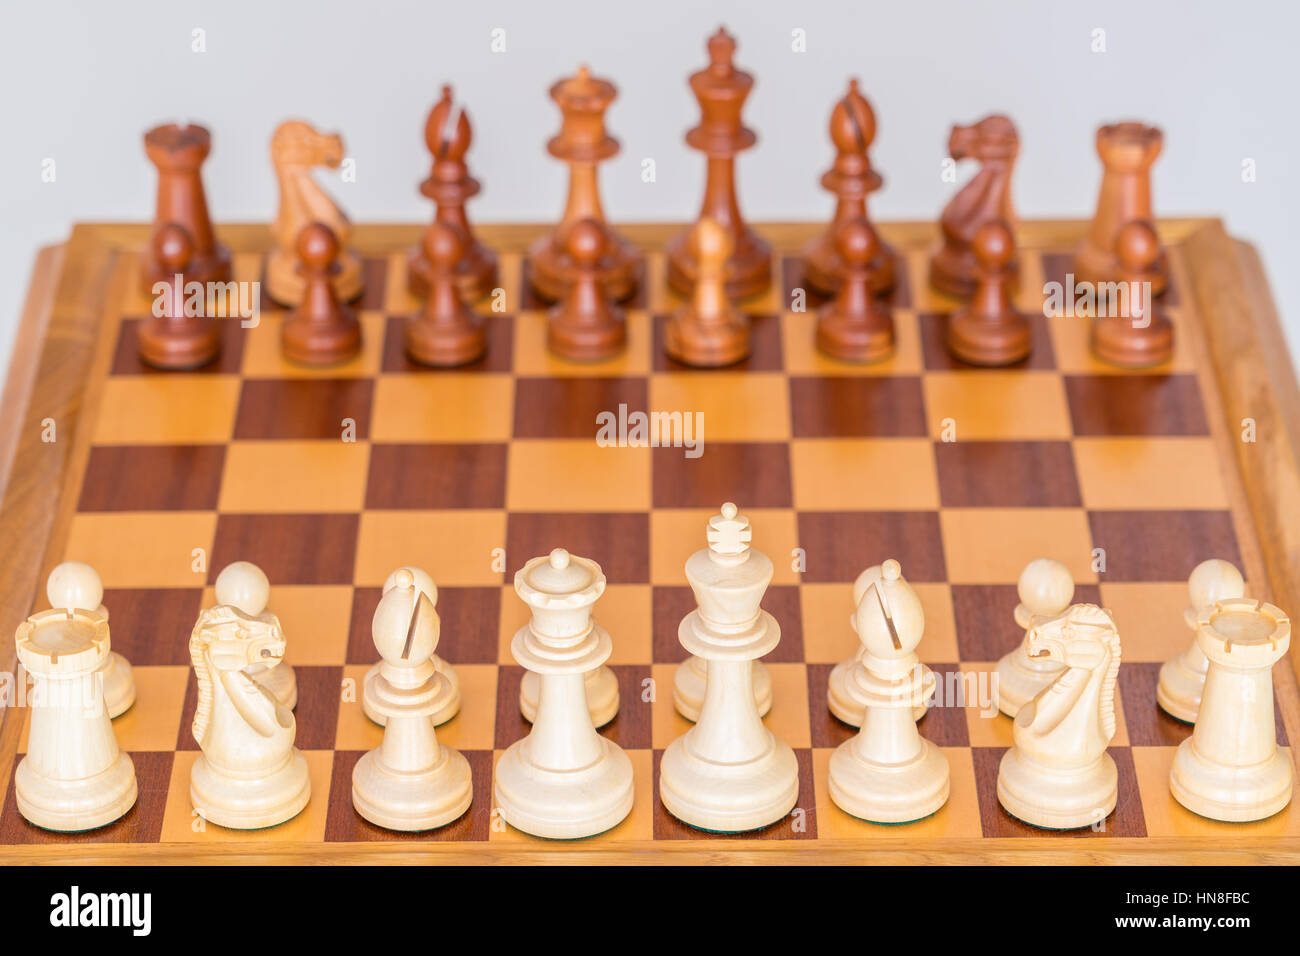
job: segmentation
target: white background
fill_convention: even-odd
[[[1296,111],[1296,5],[1280,2],[1059,2],[1003,0],[948,2],[547,0],[435,3],[334,0],[311,2],[33,2],[20,7],[6,0],[0,31],[0,360],[6,364],[35,249],[63,239],[76,220],[150,220],[156,177],[142,150],[141,133],[161,121],[184,118],[210,126],[215,146],[204,172],[212,216],[220,221],[269,221],[277,201],[268,156],[269,135],[280,121],[294,116],[342,133],[358,174],[353,184],[325,172],[319,179],[356,221],[423,221],[432,209],[415,189],[430,165],[421,129],[442,82],[452,81],[476,128],[470,166],[486,187],[469,209],[474,221],[548,221],[558,217],[564,198],[564,166],[543,151],[560,120],[546,88],[584,62],[620,88],[607,122],[624,151],[601,169],[606,211],[613,221],[688,220],[699,208],[704,162],[681,139],[699,115],[685,77],[706,62],[705,37],[723,22],[739,39],[737,62],[758,80],[744,115],[761,140],[738,160],[741,205],[752,220],[809,220],[828,216],[832,202],[816,183],[832,156],[826,120],[849,75],[858,75],[879,119],[873,161],[887,182],[871,203],[877,219],[933,219],[956,188],[939,177],[949,126],[1001,110],[1017,122],[1023,146],[1013,188],[1021,217],[1090,216],[1100,175],[1093,134],[1098,123],[1135,117],[1163,127],[1166,147],[1153,172],[1157,215],[1216,215],[1261,249],[1294,354],[1300,342],[1300,292],[1290,280],[1300,245],[1294,226],[1300,191],[1289,164],[1300,145]],[[490,52],[493,29],[505,30],[506,53]],[[656,182],[641,181],[641,160],[656,161]],[[807,52],[792,52],[793,30],[806,30]],[[42,161],[55,159],[56,182],[41,182]],[[1254,159],[1258,181],[1242,182],[1242,161]],[[194,29],[205,30],[206,53],[191,52]],[[1105,30],[1105,53],[1091,52],[1096,28]]]

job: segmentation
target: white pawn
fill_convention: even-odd
[[[1174,757],[1170,778],[1171,793],[1182,806],[1206,818],[1229,822],[1262,820],[1282,810],[1291,801],[1294,775],[1291,761],[1277,746],[1273,701],[1272,666],[1289,651],[1291,622],[1277,606],[1245,598],[1225,598],[1198,613],[1196,639],[1208,662],[1205,684],[1192,735],[1181,743]]]
[[[1116,731],[1115,703],[1122,648],[1119,634],[1110,612],[1091,604],[1075,604],[1060,616],[1035,621],[1028,634],[1030,656],[1047,655],[1064,666],[1052,683],[1019,709],[1013,725],[1013,747],[1004,754],[999,766],[996,791],[1000,804],[1011,816],[1045,829],[1069,829],[1098,825],[1115,809],[1118,793],[1117,766],[1106,750]]]
[[[860,727],[868,701],[861,691],[861,685],[852,678],[855,666],[862,661],[863,648],[860,643],[853,657],[836,665],[832,670],[828,682],[828,706],[834,716],[841,721],[853,727]],[[850,615],[850,624],[856,616],[856,610],[863,596],[873,584],[882,580],[882,568],[878,564],[867,568],[859,574],[854,583],[852,597],[854,613]],[[919,663],[922,673],[922,697],[913,710],[913,718],[919,721],[925,714],[928,704],[932,699],[937,680],[931,669],[923,663]]]
[[[755,829],[777,822],[792,810],[798,798],[798,764],[792,749],[763,725],[755,698],[752,662],[777,647],[780,637],[779,623],[759,605],[775,570],[769,557],[749,546],[752,536],[749,520],[730,501],[708,522],[708,547],[692,554],[684,568],[698,605],[679,625],[678,636],[684,648],[707,662],[705,695],[698,722],[664,751],[660,768],[659,790],[662,803],[671,815],[696,828],[721,832],[736,832]]]
[[[435,726],[440,726],[450,720],[458,713],[461,703],[459,678],[454,668],[444,659],[435,653],[429,658],[434,667],[447,681],[440,692],[438,705],[432,716]],[[438,596],[437,588],[429,573],[415,566],[404,566],[389,574],[382,587],[382,593],[386,593],[394,587],[399,572],[409,572],[413,577],[416,585],[436,607]],[[372,706],[369,698],[364,689],[379,675],[379,664],[369,670],[363,682],[362,708],[367,717],[379,726],[383,726],[387,718]]]
[[[1245,592],[1244,580],[1239,570],[1227,560],[1209,559],[1198,565],[1191,574],[1188,581],[1190,603],[1184,612],[1184,622],[1192,633],[1191,643],[1185,651],[1165,663],[1160,670],[1156,696],[1158,705],[1176,719],[1190,723],[1195,722],[1205,683],[1208,661],[1196,637],[1198,616],[1221,600],[1243,597]]]
[[[382,658],[376,680],[367,684],[372,706],[386,718],[381,746],[363,755],[353,769],[352,800],[357,813],[374,824],[398,831],[418,831],[436,828],[459,818],[470,806],[472,795],[471,767],[463,754],[438,743],[432,716],[445,692],[446,679],[434,668],[431,658],[440,636],[440,621],[430,597],[416,585],[414,575],[406,568],[393,574],[394,584],[382,596],[372,622],[373,641]]]
[[[947,802],[950,790],[950,772],[947,760],[936,745],[920,736],[913,713],[925,694],[925,681],[915,649],[924,633],[924,616],[919,597],[901,575],[900,563],[891,559],[881,564],[881,577],[860,596],[853,624],[864,649],[850,677],[867,703],[859,734],[840,745],[830,757],[829,795],[842,810],[863,819],[880,823],[910,822],[933,814]]]
[[[13,775],[17,810],[31,823],[50,830],[73,832],[104,826],[122,817],[137,800],[137,785],[131,758],[119,750],[102,693],[101,671],[111,647],[107,619],[92,606],[88,608],[51,609],[31,616],[16,631],[17,658],[33,679],[28,750]]]
[[[1052,682],[1061,673],[1062,665],[1048,656],[1031,656],[1028,650],[1030,629],[1035,620],[1054,617],[1064,612],[1070,605],[1074,594],[1075,584],[1068,568],[1058,560],[1039,558],[1028,563],[1021,573],[1017,587],[1020,602],[1014,612],[1015,623],[1027,633],[1014,649],[999,660],[996,669],[998,709],[1013,719],[1021,707]]]
[[[631,810],[635,793],[631,761],[617,744],[597,734],[587,706],[584,676],[609,658],[613,646],[608,632],[591,618],[592,606],[605,589],[606,579],[597,563],[555,548],[548,556],[532,558],[515,574],[515,591],[532,609],[532,619],[514,635],[510,650],[523,667],[540,675],[539,707],[529,735],[508,747],[496,766],[494,798],[502,819],[518,829],[542,838],[568,839],[594,835],[618,825]]]
[[[279,628],[278,618],[266,611],[270,591],[269,580],[257,565],[245,560],[228,564],[218,575],[214,588],[217,604],[236,606],[248,616],[273,622]],[[287,709],[294,710],[298,697],[295,673],[291,665],[282,660],[277,665],[256,669],[258,679]]]
[[[103,586],[99,575],[91,565],[76,561],[68,561],[56,566],[48,576],[46,593],[52,608],[65,610],[80,609],[97,611],[107,621],[110,613],[103,604]],[[117,718],[134,704],[136,693],[132,667],[123,655],[109,650],[99,667],[98,674],[103,686],[103,694],[110,718]]]

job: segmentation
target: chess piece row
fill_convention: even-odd
[[[685,141],[707,157],[704,196],[696,224],[668,241],[668,284],[691,301],[674,320],[667,342],[668,354],[687,365],[709,367],[736,363],[748,355],[748,320],[730,303],[762,293],[772,283],[772,248],[744,219],[737,199],[735,157],[758,140],[740,116],[755,80],[734,64],[736,40],[722,28],[708,39],[709,65],[689,78],[702,116]],[[606,221],[600,198],[597,167],[620,150],[603,121],[617,88],[585,67],[549,89],[564,118],[547,151],[569,166],[568,195],[560,222],[528,250],[526,274],[535,295],[553,304],[548,345],[559,356],[582,362],[616,355],[627,340],[620,307],[645,279],[641,253]],[[276,129],[270,149],[281,193],[264,280],[270,298],[296,310],[283,338],[285,356],[303,364],[333,365],[357,354],[361,332],[347,303],[362,294],[362,261],[349,246],[351,223],[312,177],[313,168],[338,168],[344,161],[342,140],[294,119]],[[1029,325],[1009,304],[1018,276],[1010,183],[1020,141],[1011,120],[995,114],[971,125],[954,127],[948,145],[953,160],[976,159],[982,167],[945,208],[940,220],[942,242],[931,260],[930,283],[941,292],[972,302],[950,323],[948,344],[956,358],[980,366],[1021,362],[1032,348]],[[837,199],[831,224],[804,249],[803,279],[814,292],[837,298],[819,317],[815,339],[822,352],[845,361],[876,361],[892,353],[893,332],[887,306],[876,301],[896,284],[896,255],[876,234],[867,210],[867,198],[884,184],[868,157],[877,129],[873,110],[853,79],[829,119],[835,160],[820,182]],[[461,366],[482,356],[487,346],[481,319],[465,305],[497,286],[498,257],[473,234],[464,205],[482,189],[464,160],[473,136],[468,116],[446,85],[424,128],[433,168],[419,190],[436,204],[435,220],[407,260],[410,291],[433,302],[406,332],[406,351],[413,361],[432,366]],[[1076,277],[1104,289],[1140,280],[1157,296],[1167,285],[1168,265],[1153,231],[1149,171],[1163,143],[1158,129],[1132,122],[1101,127],[1096,144],[1105,168],[1096,214],[1074,261]],[[232,257],[213,235],[199,170],[210,149],[210,134],[201,126],[168,124],[146,133],[146,151],[160,173],[155,227],[142,272],[146,286],[181,275],[200,283],[229,281]],[[1095,323],[1093,349],[1103,361],[1136,366],[1160,363],[1172,353],[1172,327],[1148,304]],[[143,360],[160,368],[192,368],[213,360],[221,344],[212,320],[171,309],[145,325],[139,346]]]

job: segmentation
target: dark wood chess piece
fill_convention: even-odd
[[[214,319],[206,314],[187,315],[185,284],[197,281],[187,272],[194,253],[194,242],[185,228],[175,223],[163,223],[153,234],[150,248],[152,259],[166,275],[167,290],[155,298],[154,311],[150,318],[141,323],[138,330],[138,351],[142,361],[157,368],[175,370],[196,368],[211,362],[219,353],[221,344],[220,331]],[[205,313],[207,300],[206,292],[200,297]]]
[[[895,348],[894,325],[891,310],[887,304],[873,295],[871,288],[870,265],[880,250],[875,232],[866,220],[859,218],[842,223],[836,236],[837,252],[844,264],[844,276],[835,299],[819,310],[816,329],[816,345],[821,352],[837,359],[859,362],[879,361],[890,356]]]
[[[531,247],[528,254],[529,280],[535,292],[543,299],[554,302],[562,298],[567,288],[567,278],[573,271],[564,240],[574,224],[583,219],[593,220],[604,232],[602,256],[594,266],[606,294],[615,301],[624,301],[636,292],[641,256],[637,249],[609,226],[601,205],[597,175],[597,164],[617,154],[620,148],[618,141],[606,132],[603,115],[617,94],[615,86],[607,80],[593,77],[584,65],[574,77],[561,80],[551,87],[550,95],[560,107],[563,117],[561,131],[547,143],[548,152],[569,164],[569,191],[563,216],[557,227]]]
[[[338,268],[339,240],[325,223],[313,222],[303,228],[297,242],[300,268],[306,284],[301,303],[287,315],[282,328],[282,347],[285,358],[300,364],[317,366],[340,364],[360,353],[361,329],[354,310],[339,300],[331,280]]]
[[[725,263],[731,251],[731,236],[714,220],[705,217],[696,224],[692,234],[693,252],[698,263],[698,275],[690,301],[671,316],[666,326],[665,347],[669,356],[682,363],[702,367],[726,366],[744,359],[750,351],[750,332],[748,319],[731,304],[725,290]]]
[[[870,104],[860,93],[857,79],[850,79],[847,93],[837,102],[831,113],[830,135],[836,150],[836,157],[832,166],[821,178],[821,185],[837,197],[834,216],[826,231],[804,249],[803,278],[814,290],[831,295],[837,291],[843,278],[844,264],[838,255],[836,238],[842,224],[855,219],[870,220],[867,210],[867,197],[882,186],[884,180],[870,165],[869,150],[876,134],[876,120]],[[882,241],[878,241],[879,250],[871,266],[871,286],[874,293],[880,295],[890,291],[894,284],[894,252]]]
[[[472,140],[472,129],[465,110],[454,108],[451,87],[444,84],[440,98],[431,111],[425,126],[425,141],[434,159],[430,176],[421,183],[420,192],[436,202],[435,223],[450,227],[464,237],[464,250],[454,267],[455,280],[465,301],[472,301],[489,293],[497,285],[498,265],[496,254],[474,236],[465,211],[465,202],[479,193],[481,186],[470,174],[464,158]],[[425,253],[427,235],[411,252],[408,263],[408,285],[411,292],[420,297],[427,295],[430,281],[430,263]],[[454,127],[448,128],[454,111],[456,118]]]
[[[207,209],[201,175],[201,166],[211,150],[210,132],[202,126],[167,124],[149,130],[144,137],[146,154],[158,171],[158,187],[154,227],[155,231],[170,223],[181,226],[189,234],[193,249],[186,275],[187,280],[203,283],[229,281],[231,277],[231,256],[228,248],[216,241]],[[142,266],[142,285],[147,292],[157,281],[169,281],[171,277],[155,254],[152,242],[145,254]]]
[[[600,266],[607,251],[607,233],[596,219],[586,218],[573,223],[564,237],[566,256],[571,264],[564,278],[567,289],[563,299],[549,310],[547,348],[560,357],[577,361],[597,361],[615,356],[626,347],[626,327],[623,310],[613,303],[601,282]]]
[[[448,367],[462,365],[480,358],[486,352],[486,339],[483,318],[475,314],[462,300],[456,267],[464,255],[466,240],[454,227],[435,221],[422,238],[424,256],[429,265],[427,296],[421,313],[405,327],[405,349],[412,360],[429,366]]]
[[[1028,318],[1013,307],[1011,265],[1016,253],[1014,234],[1010,225],[1002,220],[993,220],[982,225],[974,237],[973,246],[977,269],[977,286],[968,304],[954,315],[948,323],[946,344],[950,352],[961,361],[978,366],[1006,366],[1025,360],[1032,350],[1032,331]]]
[[[741,112],[754,83],[752,75],[733,66],[736,40],[721,27],[708,41],[709,67],[691,75],[689,82],[701,108],[701,122],[686,134],[687,144],[707,155],[706,183],[699,219],[711,218],[729,232],[733,250],[726,263],[726,291],[731,300],[747,298],[765,291],[771,283],[771,247],[745,223],[738,204],[735,177],[735,155],[757,143],[756,133],[742,125]],[[689,296],[698,276],[698,262],[692,252],[691,227],[671,239],[665,249],[668,259],[668,282],[681,295]]]
[[[1018,135],[1012,120],[1000,115],[991,115],[970,126],[953,126],[949,142],[949,152],[954,161],[972,157],[982,164],[979,172],[959,191],[942,212],[940,222],[943,241],[930,263],[930,283],[935,290],[963,299],[973,293],[977,282],[977,268],[973,248],[974,237],[983,225],[994,220],[1002,220],[1014,229],[1017,221],[1011,199],[1010,182],[1019,149]],[[1008,265],[1014,279],[1018,272],[1018,263],[1014,260]]]
[[[1077,251],[1073,267],[1076,281],[1087,281],[1098,285],[1118,280],[1121,273],[1118,251],[1118,234],[1127,223],[1137,220],[1153,221],[1150,179],[1150,169],[1161,151],[1163,138],[1160,129],[1137,122],[1123,122],[1098,128],[1096,144],[1104,169],[1097,207],[1088,232]],[[1163,294],[1168,280],[1167,257],[1160,249],[1146,277],[1156,295]]]
[[[1150,282],[1161,252],[1157,234],[1151,223],[1140,219],[1124,224],[1117,235],[1116,248],[1119,265],[1119,288],[1097,304],[1104,314],[1093,320],[1091,332],[1092,351],[1100,360],[1123,367],[1146,367],[1171,360],[1173,354],[1174,332],[1172,324],[1155,300],[1155,286]]]

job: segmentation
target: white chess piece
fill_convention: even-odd
[[[1245,598],[1225,598],[1198,613],[1196,639],[1209,664],[1193,734],[1178,747],[1170,774],[1171,795],[1181,804],[1198,815],[1221,821],[1238,822],[1264,819],[1282,810],[1290,801],[1293,788],[1293,765],[1277,746],[1273,701],[1272,668],[1288,651],[1291,633],[1289,618],[1274,605]]]
[[[514,635],[510,651],[523,667],[540,675],[539,707],[529,735],[508,747],[496,766],[494,796],[498,810],[507,823],[534,836],[565,839],[594,835],[618,825],[631,811],[635,791],[631,762],[621,748],[595,731],[585,696],[585,676],[609,658],[613,646],[608,632],[591,618],[592,606],[604,591],[606,579],[597,563],[555,548],[549,555],[531,559],[515,574],[515,591],[532,609],[532,619]]]
[[[440,726],[453,718],[459,711],[461,700],[459,677],[454,668],[444,659],[434,652],[430,659],[436,670],[446,678],[446,684],[440,692],[439,704],[433,715],[434,726]],[[415,566],[404,566],[389,574],[382,587],[382,593],[387,593],[394,585],[398,574],[403,571],[408,572],[413,576],[417,587],[427,595],[436,608],[438,597],[438,589],[429,573]],[[383,726],[387,718],[372,707],[363,689],[378,676],[379,667],[377,663],[367,674],[363,682],[362,708],[367,717],[376,724]]]
[[[620,693],[616,675],[608,665],[603,664],[584,676],[585,694],[590,715],[594,726],[598,728],[608,724],[617,715],[620,704]],[[519,705],[522,716],[531,723],[535,718],[540,687],[540,675],[529,671],[522,675],[519,693]]]
[[[218,605],[202,612],[191,635],[190,651],[198,685],[198,698],[192,730],[202,752],[191,769],[190,794],[193,807],[207,822],[234,829],[256,829],[277,825],[297,815],[310,799],[310,777],[306,759],[294,745],[296,726],[294,715],[254,676],[257,668],[282,660],[286,644],[274,618],[251,617],[232,605]]]
[[[834,716],[841,721],[853,727],[860,727],[868,700],[861,692],[861,685],[851,678],[855,667],[861,662],[863,650],[860,642],[854,656],[835,665],[828,680],[828,706]],[[881,566],[876,565],[867,568],[859,574],[854,583],[852,597],[854,611],[850,618],[852,622],[862,597],[873,583],[881,581],[882,575]],[[926,664],[920,663],[922,678],[922,699],[913,709],[914,720],[920,720],[924,715],[929,702],[933,699],[937,678]]]
[[[75,561],[66,561],[55,567],[48,576],[46,593],[52,608],[96,610],[108,621],[109,613],[103,602],[103,586],[99,575],[91,565]],[[100,665],[98,673],[103,687],[103,694],[110,718],[117,718],[132,706],[137,696],[132,667],[123,655],[109,650]]]
[[[88,608],[66,609],[56,608],[30,616],[16,631],[17,658],[33,679],[28,750],[13,775],[18,812],[33,824],[51,830],[70,832],[101,827],[122,817],[137,799],[137,786],[132,759],[119,749],[103,695],[102,666],[111,650],[107,619],[92,606]]]
[[[1026,632],[1021,642],[999,660],[996,669],[998,709],[1013,719],[1021,707],[1052,682],[1061,672],[1062,664],[1048,656],[1032,657],[1028,650],[1029,638],[1028,633],[1036,618],[1046,619],[1060,615],[1070,606],[1074,594],[1075,584],[1068,568],[1058,560],[1039,558],[1028,563],[1021,573],[1017,588],[1020,601],[1014,612],[1015,623]]]
[[[682,620],[677,634],[684,648],[707,662],[705,695],[698,722],[664,751],[660,767],[659,787],[661,801],[669,813],[693,827],[720,832],[753,830],[776,822],[792,810],[798,798],[798,764],[792,749],[763,725],[755,698],[752,662],[775,648],[780,640],[780,625],[759,604],[775,570],[769,557],[749,546],[752,535],[749,521],[730,501],[708,522],[708,547],[692,554],[684,567],[698,606]]]
[[[424,591],[417,588],[414,576],[407,568],[394,573],[394,585],[382,596],[372,622],[373,641],[382,658],[376,681],[366,684],[372,706],[386,717],[381,746],[364,754],[353,768],[352,799],[357,813],[374,824],[399,831],[425,831],[450,823],[465,813],[472,801],[471,767],[463,754],[438,742],[432,717],[445,693],[446,678],[434,668],[431,658],[439,637],[440,623],[432,601]]]
[[[1202,611],[1225,599],[1244,597],[1245,587],[1241,572],[1227,560],[1209,559],[1198,565],[1191,574],[1188,581],[1190,603],[1184,612],[1184,621],[1192,634],[1190,645],[1180,654],[1162,665],[1159,675],[1156,698],[1160,707],[1176,719],[1191,723],[1195,722],[1205,682],[1208,661],[1196,637],[1199,617]]]
[[[1032,825],[1048,829],[1071,829],[1099,824],[1115,809],[1118,793],[1118,769],[1106,749],[1116,731],[1115,698],[1121,655],[1120,637],[1110,613],[1095,605],[1077,604],[1055,618],[1036,621],[1029,631],[1030,656],[1045,654],[1065,666],[1055,680],[1019,710],[1013,724],[1013,747],[1002,757],[997,780],[997,799],[1009,814]]]
[[[867,701],[859,733],[839,746],[830,757],[828,785],[830,796],[841,809],[860,818],[879,823],[910,822],[933,814],[947,802],[950,791],[950,772],[947,760],[936,744],[921,737],[913,714],[926,693],[925,676],[915,651],[924,633],[924,615],[918,595],[902,577],[899,562],[891,559],[882,563],[880,577],[861,593],[852,623],[863,648],[849,676],[856,697]]]
[[[269,581],[263,571],[255,564],[244,560],[228,564],[218,575],[214,587],[216,603],[235,606],[250,617],[267,619],[280,628],[279,619],[267,612],[270,593]],[[256,676],[284,706],[292,711],[296,706],[298,697],[295,671],[291,665],[282,660],[276,666],[257,671]]]

